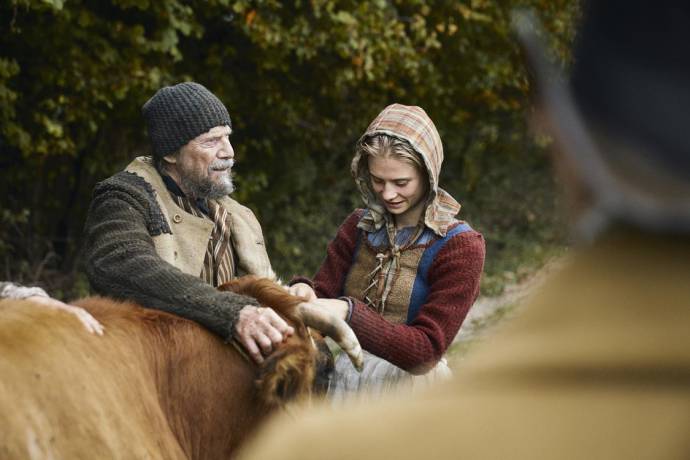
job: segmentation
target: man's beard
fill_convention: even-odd
[[[182,187],[188,194],[197,199],[217,199],[228,195],[234,191],[234,185],[232,181],[230,168],[234,165],[233,160],[221,160],[217,159],[210,164],[206,176],[193,174],[185,174],[181,176]],[[228,168],[227,174],[220,180],[216,182],[211,179],[211,175],[215,170]]]

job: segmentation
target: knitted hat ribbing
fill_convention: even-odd
[[[142,106],[142,113],[146,123],[153,156],[158,159],[175,152],[191,140],[214,127],[224,125],[231,126],[231,121],[227,109],[219,99],[202,85],[194,82],[186,82],[161,88]]]

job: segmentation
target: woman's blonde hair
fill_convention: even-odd
[[[427,176],[427,170],[420,156],[412,147],[408,141],[384,134],[377,134],[366,138],[359,143],[357,147],[357,151],[361,156],[358,167],[360,175],[365,177],[369,177],[368,166],[368,157],[379,158],[384,158],[388,157],[404,161],[415,167],[423,176]]]

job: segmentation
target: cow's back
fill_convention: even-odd
[[[105,336],[90,335],[72,315],[42,307],[26,301],[1,301],[0,309],[0,458],[204,458],[216,458],[229,455],[264,411],[255,400],[251,367],[240,359],[233,350],[195,324],[170,315],[97,298],[80,301],[105,327]]]

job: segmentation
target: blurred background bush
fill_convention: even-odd
[[[485,234],[487,242],[487,262],[482,292],[497,295],[506,283],[517,282],[564,248],[565,223],[557,211],[556,184],[551,180],[546,150],[548,139],[538,139],[529,132],[529,83],[519,49],[510,29],[510,12],[517,6],[531,6],[545,24],[554,58],[566,66],[579,9],[575,0],[436,0],[302,1],[160,0],[6,0],[0,3],[0,266],[3,278],[40,284],[63,299],[89,293],[79,266],[81,231],[94,184],[124,167],[136,155],[146,154],[147,148],[140,107],[159,87],[190,79],[204,84],[225,102],[233,120],[232,142],[236,152],[236,198],[253,209],[261,221],[275,268],[284,277],[315,272],[338,225],[360,201],[348,171],[355,142],[375,115],[390,102],[422,106],[436,123],[444,143],[445,159],[440,184],[464,205],[460,216]]]

